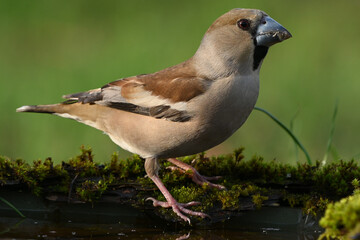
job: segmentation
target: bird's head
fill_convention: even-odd
[[[232,72],[239,71],[244,73],[259,70],[261,63],[266,54],[269,47],[291,37],[291,34],[282,26],[263,11],[254,9],[233,9],[218,18],[209,28],[205,34],[200,46],[194,57],[200,67],[199,70],[206,71],[212,70],[212,74],[219,77],[223,75],[227,75]]]

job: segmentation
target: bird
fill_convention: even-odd
[[[177,159],[179,157],[190,155],[205,151],[223,142],[242,126],[254,108],[259,92],[259,71],[270,46],[292,37],[291,33],[263,11],[255,9],[235,8],[217,18],[205,33],[195,54],[186,61],[153,73],[127,77],[109,83],[100,88],[62,96],[65,100],[59,104],[39,105],[28,105],[17,108],[16,112],[26,112],[47,113],[74,120],[102,131],[108,135],[115,144],[128,151],[137,154],[145,160],[144,164],[146,173],[165,197],[166,201],[160,201],[153,198],[145,199],[153,202],[153,206],[158,207],[170,208],[183,220],[191,225],[190,216],[209,217],[206,213],[189,210],[191,206],[202,204],[198,202],[180,203],[172,196],[159,177],[159,160],[165,159],[184,171],[191,172],[193,181],[200,185],[208,184],[211,188],[226,189],[222,185],[211,183],[215,178],[202,176],[195,168]]]

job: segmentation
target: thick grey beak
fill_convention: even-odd
[[[293,37],[292,36],[289,31],[288,31],[281,25],[269,16],[265,16],[261,21],[256,33],[256,42],[258,46],[265,46],[270,47],[270,46],[283,41],[291,37]]]

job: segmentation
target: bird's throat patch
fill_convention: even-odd
[[[256,46],[256,44],[255,43],[255,47],[253,59],[254,59],[253,64],[253,69],[254,71],[258,69],[259,66],[261,61],[263,60],[267,53],[269,48],[265,46]]]

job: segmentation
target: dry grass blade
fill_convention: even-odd
[[[332,141],[334,133],[335,127],[335,123],[337,115],[338,109],[338,101],[336,101],[332,118],[330,133],[329,138],[327,144],[327,148],[324,157],[322,161],[322,164],[323,166],[326,165],[329,153],[331,151]]]

